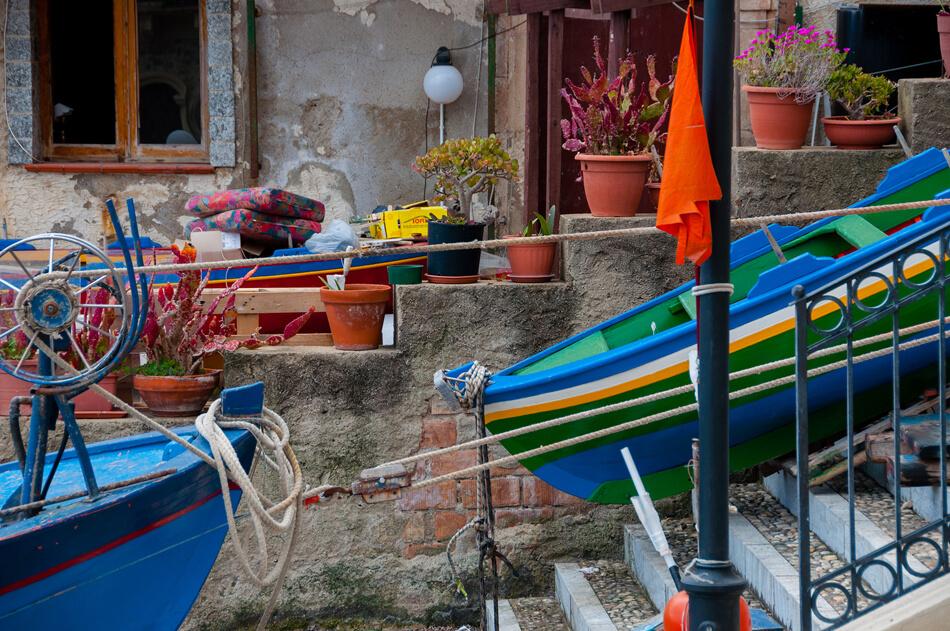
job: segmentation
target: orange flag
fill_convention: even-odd
[[[677,237],[677,264],[683,264],[687,258],[697,265],[701,264],[711,255],[712,243],[708,200],[720,200],[722,195],[711,160],[698,82],[692,7],[692,1],[687,14],[678,61],[657,216],[656,227]]]

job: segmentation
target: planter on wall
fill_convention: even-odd
[[[813,109],[813,100],[801,104],[795,100],[796,90],[778,88],[743,85],[742,89],[747,95],[750,111],[750,123],[757,148],[776,150],[799,149],[804,145],[810,122]]]
[[[850,120],[842,116],[822,118],[826,135],[831,143],[841,149],[861,150],[878,149],[884,145],[894,143],[896,136],[894,126],[900,124],[901,119],[898,117],[861,120]]]
[[[9,410],[10,400],[15,396],[30,396],[31,384],[10,375],[0,370],[0,415],[6,415]],[[82,416],[87,413],[93,414],[112,411],[114,409],[111,403],[97,393],[90,391],[86,391],[72,399],[77,416]],[[118,391],[118,383],[119,375],[118,371],[113,371],[97,383],[112,394],[116,395]],[[21,367],[33,373],[38,371],[38,359],[30,359],[24,361]],[[6,360],[9,365],[16,366],[18,361]]]
[[[478,280],[481,249],[471,249],[443,252],[432,252],[428,254],[427,274],[429,281],[437,283],[472,283]],[[472,224],[453,224],[435,221],[428,221],[428,243],[432,245],[478,241],[483,239],[485,225],[480,223]]]
[[[944,76],[950,78],[950,13],[938,13],[937,18],[937,25],[942,61],[943,59]]]
[[[202,411],[207,400],[218,385],[221,370],[205,370],[202,374],[182,376],[153,376],[136,374],[133,379],[133,385],[153,415],[162,417],[193,416]]]
[[[387,304],[391,289],[389,285],[355,284],[347,283],[344,290],[334,290],[324,287],[320,289],[320,297],[325,306],[334,347],[343,350],[371,350],[379,347],[382,341],[382,329]]]
[[[547,282],[553,278],[552,269],[558,242],[550,242],[527,243],[507,246],[507,253],[511,269],[509,280],[520,283],[528,283]],[[516,235],[511,235],[505,238],[520,238]]]
[[[585,195],[592,215],[604,217],[630,217],[636,215],[652,163],[652,157],[648,155],[596,155],[579,153],[574,158],[580,162]]]

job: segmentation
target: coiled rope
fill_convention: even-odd
[[[476,249],[487,250],[502,248],[512,245],[534,244],[551,242],[583,241],[651,234],[667,234],[652,226],[596,231],[546,235],[431,245],[402,246],[398,248],[367,248],[346,252],[316,253],[248,259],[239,259],[193,263],[160,264],[134,268],[135,273],[159,274],[249,267],[339,260],[349,258],[372,256],[386,256]],[[759,227],[772,222],[800,222],[845,215],[878,213],[903,210],[924,209],[941,206],[950,206],[950,199],[927,200],[863,207],[835,209],[755,217],[735,218],[731,220],[732,225]],[[36,280],[50,280],[71,277],[75,278],[96,277],[102,274],[102,270],[86,269],[71,272],[55,271],[36,276]]]

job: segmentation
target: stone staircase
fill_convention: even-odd
[[[676,590],[663,562],[638,524],[624,527],[624,560],[585,560],[554,564],[554,598],[530,598],[499,601],[500,631],[537,631],[560,628],[575,631],[627,631],[651,629],[660,619],[663,606]],[[799,629],[799,577],[796,484],[795,477],[782,470],[757,483],[733,484],[730,490],[734,510],[730,516],[730,552],[734,565],[749,583],[745,596],[752,608],[761,610],[771,618],[756,616],[754,629]],[[850,554],[847,479],[843,477],[812,489],[809,495],[812,576],[817,578],[844,566]],[[893,541],[895,514],[893,496],[869,473],[859,470],[855,478],[855,547],[858,558]],[[929,488],[905,489],[901,514],[903,532],[910,532],[929,522],[940,510],[939,493]],[[696,540],[692,518],[665,518],[664,526],[676,559],[682,569],[696,554]],[[926,546],[913,547],[902,578],[906,586],[920,580],[915,574],[925,574],[938,564],[936,552]],[[883,594],[891,590],[893,575],[881,565],[872,565],[864,572],[862,588],[867,595]],[[844,594],[828,590],[819,597],[817,611],[829,620],[840,616],[846,605]],[[812,622],[815,629],[828,628],[828,624],[815,615]],[[870,599],[859,590],[859,607],[868,606]],[[846,577],[841,581],[848,589],[850,585]]]

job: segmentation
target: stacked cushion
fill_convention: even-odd
[[[295,244],[301,244],[314,234],[320,232],[320,224],[325,214],[325,206],[320,202],[279,189],[258,187],[220,191],[211,195],[195,195],[186,202],[186,211],[199,217],[187,225],[187,233],[198,230],[219,230],[239,233],[243,236],[260,241],[266,241],[286,245],[289,236]]]

